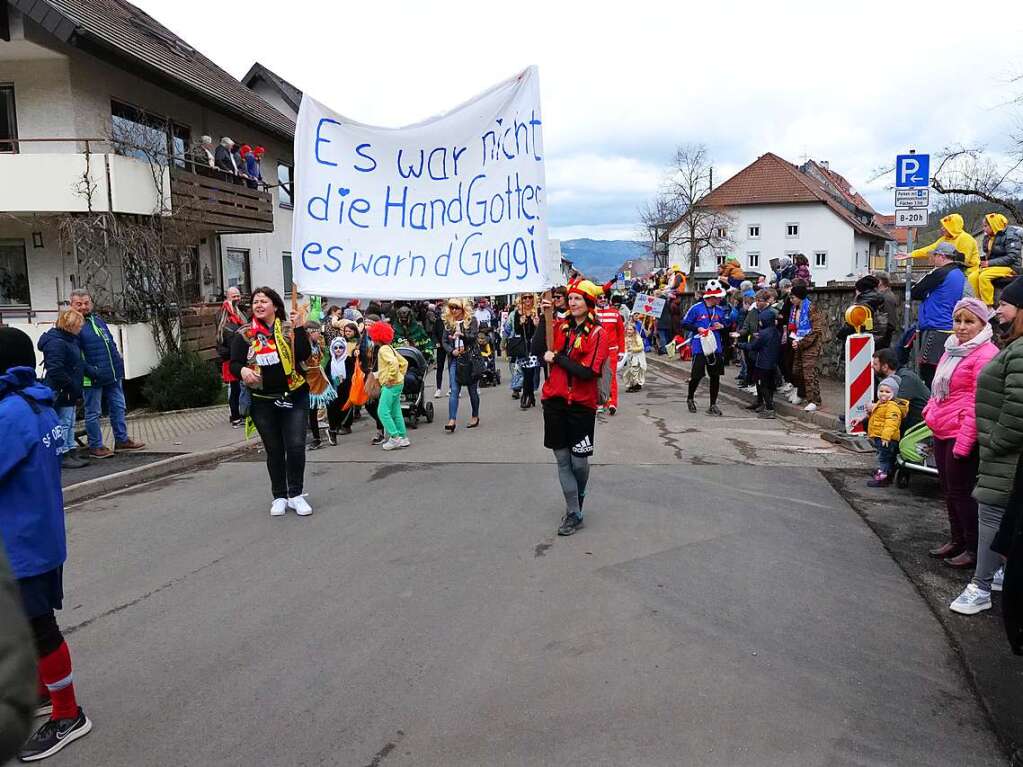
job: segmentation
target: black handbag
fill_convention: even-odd
[[[456,382],[461,386],[466,386],[476,382],[482,375],[485,368],[485,364],[477,346],[466,347],[466,351],[457,357],[456,364]]]
[[[506,354],[511,359],[518,359],[528,357],[528,351],[526,338],[522,335],[516,335],[508,338],[506,342]]]

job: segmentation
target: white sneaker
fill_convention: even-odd
[[[789,402],[794,405],[798,405],[802,403],[802,398],[794,390],[788,398]]]
[[[305,499],[304,494],[296,497],[288,499],[287,504],[291,508],[300,516],[307,516],[312,514],[313,510],[309,503]]]
[[[950,608],[953,611],[965,615],[973,615],[991,608],[992,605],[990,592],[982,590],[971,582],[959,596],[951,603]]]
[[[994,592],[1000,592],[1003,590],[1004,576],[1004,566],[1003,566],[997,570],[993,577],[991,589]]]
[[[398,437],[398,447],[402,448],[409,447],[411,444],[410,440],[406,437]]]
[[[744,388],[743,391],[749,394],[757,394],[757,388],[754,384],[754,386],[749,386]]]
[[[817,404],[810,402],[812,403],[807,404],[803,411],[807,412],[815,412],[818,408]]]
[[[401,446],[399,439],[394,437],[391,437],[385,441],[382,445],[383,450],[388,451],[394,450],[400,448]]]
[[[779,387],[778,391],[784,394],[791,392],[794,388],[791,383],[786,382],[780,387]]]
[[[435,392],[434,397],[435,399],[439,399],[444,397],[447,396],[443,391],[439,389]]]
[[[270,510],[270,516],[275,517],[285,515],[288,503],[287,499],[283,498],[277,498],[273,500]]]

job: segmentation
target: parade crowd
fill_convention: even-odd
[[[737,261],[727,259],[696,294],[687,290],[687,275],[677,266],[626,281],[598,284],[579,275],[543,296],[405,301],[293,302],[291,309],[272,287],[256,288],[245,305],[237,289],[229,289],[220,311],[217,330],[222,379],[228,385],[230,425],[258,434],[266,453],[271,517],[314,513],[304,485],[307,450],[330,449],[349,439],[365,439],[385,452],[414,448],[408,430],[447,399],[445,433],[484,427],[479,388],[506,386],[516,408],[527,411],[541,405],[544,446],[552,451],[565,508],[556,532],[564,537],[582,530],[598,412],[613,418],[619,410],[619,375],[625,394],[643,390],[650,353],[691,362],[685,411],[698,414],[701,385],[707,378],[706,415],[721,417],[720,380],[730,365],[759,418],[775,419],[777,395],[811,413],[822,406],[817,366],[824,344],[859,330],[848,326],[833,329],[815,301],[812,275],[805,257],[772,258],[772,274],[747,278]],[[987,216],[982,247],[963,231],[961,216],[946,216],[941,238],[905,257],[930,259],[932,268],[911,290],[920,307],[914,327],[899,328],[900,302],[886,273],[865,274],[855,282],[855,303],[869,309],[877,390],[863,427],[878,455],[870,486],[887,487],[909,454],[903,450],[916,433],[929,437],[949,520],[948,540],[929,554],[973,576],[949,609],[968,616],[991,608],[993,591],[1006,590],[1003,611],[1014,651],[1022,654],[1023,530],[1018,511],[1023,489],[1023,279],[1018,279],[1023,232],[997,213]],[[123,361],[87,290],[76,290],[54,326],[38,340],[46,375],[38,380],[34,347],[22,331],[0,327],[0,424],[8,444],[0,462],[0,533],[15,585],[3,582],[4,614],[27,619],[17,647],[1,648],[11,664],[39,662],[35,690],[9,688],[5,701],[33,699],[33,714],[47,719],[19,748],[23,761],[43,759],[88,733],[93,725],[76,699],[70,653],[55,617],[63,601],[62,571],[66,553],[60,473],[84,464],[72,454],[77,403],[83,400],[89,457],[99,459],[144,446],[130,439],[124,422]],[[114,434],[113,448],[104,446],[98,420],[105,402]],[[640,306],[639,295],[664,300],[657,317]],[[227,159],[211,151],[212,165],[223,166]]]

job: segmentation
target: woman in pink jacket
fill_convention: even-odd
[[[956,304],[953,314],[953,332],[945,343],[945,350],[938,364],[932,386],[932,395],[922,414],[934,437],[935,457],[950,524],[950,541],[928,553],[949,562],[955,558],[974,559],[976,554],[978,529],[978,506],[972,495],[978,472],[978,458],[975,410],[976,383],[982,369],[999,351],[992,342],[991,311],[980,299],[963,298]]]

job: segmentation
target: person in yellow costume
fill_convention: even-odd
[[[984,219],[984,238],[982,259],[977,267],[969,270],[967,275],[976,296],[989,306],[994,306],[994,289],[993,280],[1006,277],[1013,277],[1021,273],[1021,246],[1023,246],[1023,231],[1017,226],[1009,226],[1007,217],[999,213],[988,213]]]
[[[964,264],[968,270],[978,267],[980,260],[978,245],[974,237],[964,230],[964,222],[962,216],[956,212],[945,216],[940,220],[943,234],[933,243],[916,249],[909,254],[901,256],[898,260],[904,260],[908,258],[918,259],[927,258],[938,245],[944,242],[951,243],[965,258]]]

